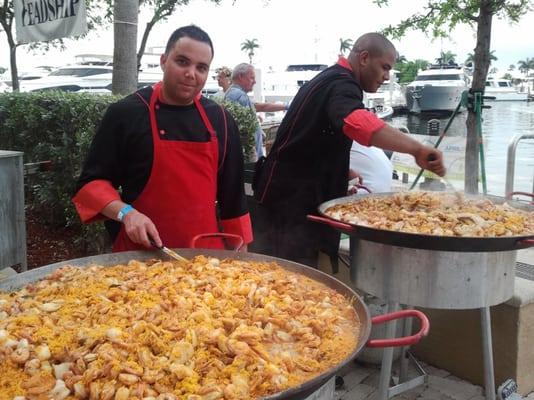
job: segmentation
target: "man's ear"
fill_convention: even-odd
[[[163,72],[164,70],[165,72],[165,64],[167,60],[167,56],[165,53],[160,56],[160,66]]]
[[[370,55],[368,51],[366,50],[364,50],[359,53],[359,61],[360,65],[367,65],[370,59]]]

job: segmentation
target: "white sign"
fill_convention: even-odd
[[[438,148],[443,152],[444,164],[447,169],[447,179],[456,180],[464,180],[465,168],[465,156],[466,138],[458,136],[452,137],[444,136]],[[410,155],[402,153],[393,153],[391,160],[396,170],[414,175],[419,174],[420,168],[415,162],[414,158]],[[410,135],[410,137],[430,146],[434,146],[440,136],[416,135]],[[425,170],[422,176],[433,178],[437,177],[432,172]]]
[[[32,42],[43,41],[70,36],[81,35],[87,31],[85,4],[84,0],[13,0],[15,13],[17,42],[20,44]]]

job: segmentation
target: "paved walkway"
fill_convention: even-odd
[[[404,400],[484,400],[483,388],[472,384],[456,377],[444,370],[438,369],[424,363],[420,363],[425,371],[428,375],[428,383],[393,397],[393,399]],[[374,365],[352,362],[343,369],[340,374],[345,380],[345,384],[340,390],[336,390],[334,400],[375,400],[377,397],[377,390],[380,374],[380,367]],[[524,399],[534,400],[534,392]],[[415,376],[415,371],[412,371],[412,375]]]

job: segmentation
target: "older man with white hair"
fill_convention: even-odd
[[[255,112],[274,112],[287,110],[287,104],[265,103],[253,103],[246,93],[251,92],[256,82],[254,68],[251,64],[245,63],[240,63],[233,69],[232,78],[232,84],[225,93],[225,99],[236,102],[251,109]],[[257,159],[265,155],[263,147],[263,132],[259,124],[255,134],[255,145]]]

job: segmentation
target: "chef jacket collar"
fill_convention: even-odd
[[[346,58],[342,56],[340,56],[337,62],[337,64],[351,71],[352,73],[352,68],[350,64]]]

